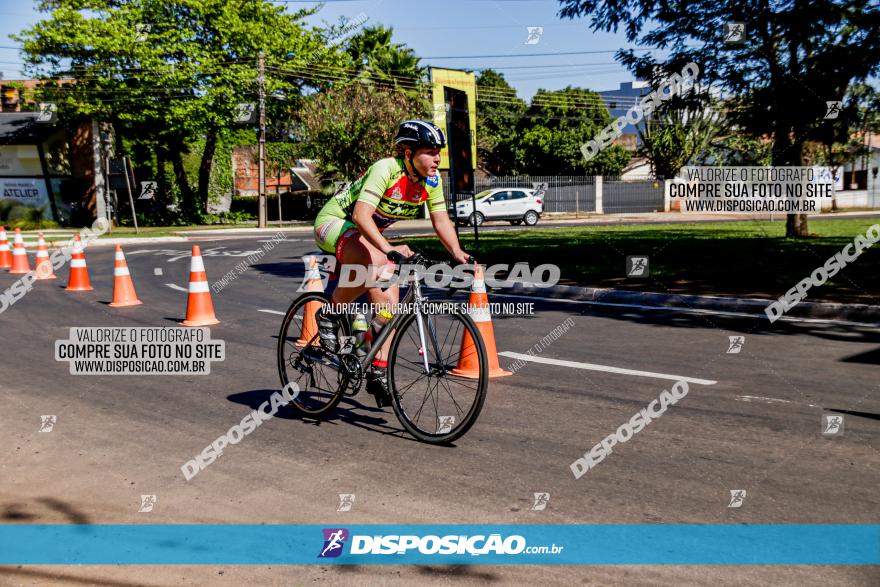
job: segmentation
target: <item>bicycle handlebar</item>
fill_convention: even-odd
[[[399,265],[408,264],[412,265],[431,264],[436,264],[427,259],[420,253],[416,252],[409,257],[405,257],[398,251],[392,250],[387,253],[386,257],[388,260]],[[469,256],[467,261],[470,265],[476,262],[473,256]]]

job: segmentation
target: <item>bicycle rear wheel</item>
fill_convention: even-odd
[[[294,301],[286,312],[278,337],[277,352],[278,369],[282,387],[292,382],[300,388],[292,404],[301,413],[315,417],[319,417],[333,410],[342,398],[345,385],[345,374],[339,363],[338,355],[325,349],[321,345],[314,316],[315,312],[329,302],[328,296],[322,293],[306,293]],[[350,335],[348,320],[343,317],[337,323],[337,338]]]
[[[422,347],[416,314],[407,315],[398,327],[389,351],[388,376],[394,411],[404,428],[419,441],[435,444],[445,444],[462,436],[473,426],[483,406],[488,383],[488,361],[482,338],[472,318],[466,314],[434,311],[429,304],[423,307],[422,322],[426,349]],[[428,366],[427,373],[424,366],[426,355]],[[467,374],[457,376],[454,371]]]

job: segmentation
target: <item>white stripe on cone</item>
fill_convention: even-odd
[[[114,276],[126,276],[130,275],[129,269],[126,267],[117,267],[115,268],[114,269]]]
[[[472,306],[468,308],[468,313],[472,318],[476,322],[491,322],[491,316],[488,304],[479,306]]]
[[[191,281],[189,284],[189,293],[207,293],[210,291],[208,282],[204,281]]]
[[[205,267],[201,255],[191,257],[191,263],[190,272],[205,272]]]
[[[72,259],[69,265],[73,268],[84,268],[88,265],[86,265],[86,261],[83,259]]]

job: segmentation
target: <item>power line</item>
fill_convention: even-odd
[[[620,50],[595,50],[593,51],[554,52],[552,53],[533,53],[511,54],[481,55],[434,56],[427,56],[419,58],[424,60],[433,59],[469,59],[492,58],[519,57],[554,56],[573,55],[602,54],[615,53]],[[632,51],[653,51],[658,49],[648,48],[636,48]]]

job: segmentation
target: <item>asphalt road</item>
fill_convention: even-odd
[[[534,302],[534,315],[492,317],[502,366],[507,366],[570,317],[575,326],[512,376],[491,381],[487,403],[476,426],[452,447],[425,446],[405,435],[390,409],[378,410],[364,391],[319,426],[282,411],[187,483],[179,467],[279,389],[274,352],[281,314],[295,296],[303,271],[299,256],[315,249],[307,235],[292,235],[212,297],[220,323],[211,328],[212,338],[225,340],[227,357],[206,376],[74,376],[54,356],[54,343],[75,326],[174,326],[184,315],[190,246],[178,243],[126,247],[129,265],[142,306],[111,309],[113,247],[92,247],[87,254],[94,292],[65,293],[66,267],[55,281],[42,282],[0,316],[0,509],[2,523],[773,523],[877,523],[880,516],[880,334],[877,330],[833,323],[784,323],[661,310],[652,311],[491,295],[491,302]],[[192,585],[286,585],[317,581],[345,584],[475,583],[753,585],[877,585],[880,577],[877,567],[610,567],[214,567],[31,567],[0,567],[1,584]],[[681,378],[691,379],[687,396],[578,480],[568,466]],[[192,239],[203,247],[209,281],[216,282],[268,239],[254,238]],[[822,436],[822,414],[844,415],[843,435]],[[153,512],[138,513],[143,493],[158,496]],[[352,511],[338,512],[339,494],[356,494]],[[545,510],[532,511],[535,491],[551,494]],[[51,434],[39,432],[42,414],[58,417]],[[730,336],[745,336],[741,353],[728,353]],[[731,490],[746,490],[741,507],[730,508]],[[2,272],[0,290],[9,287],[16,277]]]

